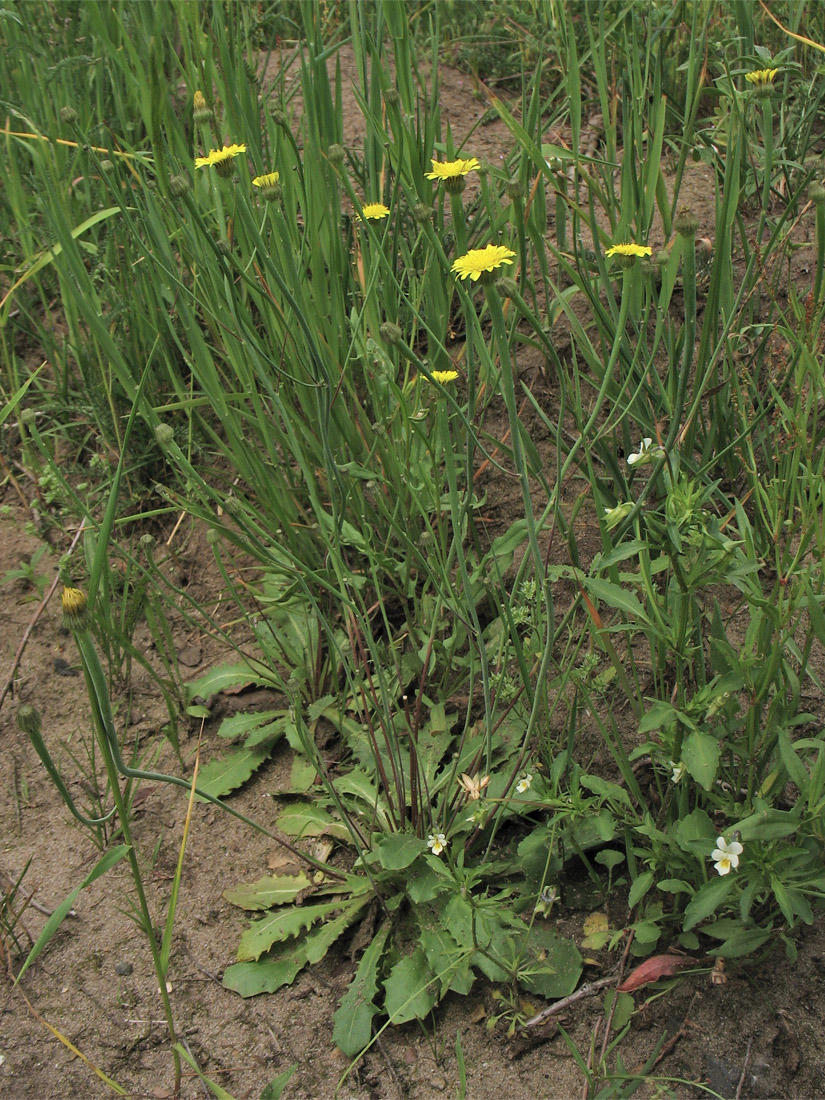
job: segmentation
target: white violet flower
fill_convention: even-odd
[[[521,794],[526,792],[531,786],[533,778],[532,774],[528,772],[523,775],[516,784],[516,791]]]
[[[652,438],[646,437],[642,439],[638,452],[629,455],[626,461],[629,466],[644,465],[649,463],[656,459],[660,458],[664,453],[663,448],[658,444],[654,444]]]
[[[740,855],[744,852],[743,845],[735,840],[729,842],[723,837],[719,837],[717,847],[711,852],[711,857],[714,861],[715,870],[721,875],[727,875],[730,871],[738,868]]]
[[[670,759],[669,764],[672,770],[671,775],[671,780],[674,784],[678,784],[685,777],[687,770],[685,763],[681,761],[677,763]]]
[[[427,845],[432,851],[434,855],[439,856],[445,849],[448,843],[446,836],[442,831],[437,833],[428,835]]]
[[[611,508],[604,506],[604,519],[608,530],[613,530],[632,510],[634,506],[632,502],[621,502]]]

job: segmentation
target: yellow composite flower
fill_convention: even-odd
[[[608,257],[623,257],[630,258],[651,256],[653,250],[647,246],[643,246],[633,243],[626,242],[614,245],[604,253]]]
[[[754,70],[745,74],[745,80],[756,88],[766,88],[772,86],[779,70],[775,68],[773,69]]]
[[[381,203],[370,203],[363,206],[363,220],[382,220],[390,215],[390,209]],[[362,220],[360,214],[357,219]]]
[[[211,150],[206,157],[196,157],[195,162],[195,168],[214,166],[220,175],[227,177],[232,173],[231,160],[235,157],[246,152],[246,144],[232,144],[217,150]]]
[[[471,171],[479,169],[480,164],[477,158],[473,158],[442,162],[432,159],[432,171],[426,174],[426,178],[433,181],[453,179],[467,175]]]
[[[264,188],[275,186],[278,182],[280,177],[279,172],[273,170],[273,172],[255,177],[252,181],[253,186]]]
[[[458,377],[458,371],[452,370],[435,370],[431,372],[434,380],[438,383],[442,385],[452,382]]]
[[[516,255],[514,251],[504,246],[489,244],[483,249],[476,249],[468,251],[464,256],[458,258],[453,262],[451,270],[461,279],[469,278],[474,281],[481,279],[487,281],[484,277],[490,275],[503,264],[512,264]]]

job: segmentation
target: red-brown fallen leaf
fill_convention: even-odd
[[[696,961],[693,957],[664,954],[651,957],[635,968],[617,988],[617,992],[631,992],[643,986],[674,975],[678,972],[681,967],[695,965]]]

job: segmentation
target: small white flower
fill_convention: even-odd
[[[674,784],[678,784],[685,777],[687,770],[686,765],[681,761],[677,763],[670,759],[669,764],[672,770],[671,775],[671,780]]]
[[[739,858],[743,851],[743,845],[735,840],[729,842],[723,837],[719,837],[717,845],[711,853],[715,869],[720,875],[726,875],[733,869],[737,869],[739,864]]]
[[[629,455],[626,461],[629,466],[644,465],[649,463],[656,459],[660,458],[664,453],[663,448],[657,444],[653,445],[653,441],[649,436],[642,439],[638,452]]]
[[[427,845],[437,857],[445,850],[448,842],[446,836],[442,831],[437,833],[428,835]]]
[[[523,775],[516,784],[516,791],[521,794],[526,792],[531,786],[533,779],[532,774],[528,772]]]

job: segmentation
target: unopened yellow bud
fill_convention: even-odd
[[[206,123],[211,120],[213,113],[208,106],[204,96],[201,91],[195,91],[193,101],[193,116],[195,123],[200,124]]]
[[[76,588],[66,586],[63,590],[61,597],[63,611],[67,614],[74,615],[81,613],[86,608],[86,596],[84,592]]]
[[[61,595],[61,601],[63,613],[63,627],[76,630],[85,628],[87,616],[86,610],[87,598],[84,592],[76,588],[65,586]]]

